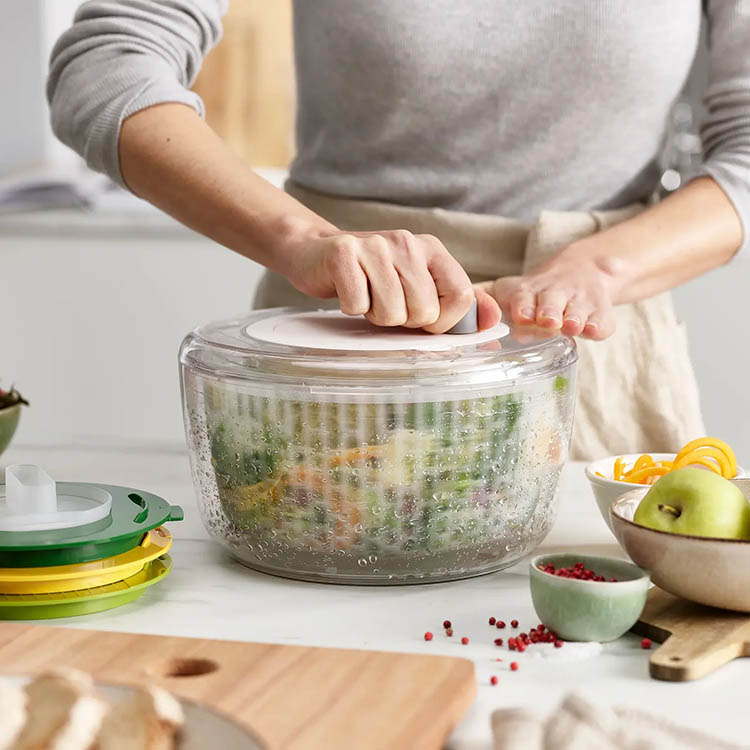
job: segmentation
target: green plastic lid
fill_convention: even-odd
[[[9,467],[5,477],[22,477],[21,486],[0,485],[0,567],[39,567],[82,563],[122,554],[137,546],[147,532],[169,521],[180,521],[184,516],[182,509],[153,494],[132,488],[100,484],[59,482],[49,486],[50,479],[43,471],[31,472],[10,471],[37,467]]]

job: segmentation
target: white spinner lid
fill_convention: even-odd
[[[452,350],[459,346],[468,347],[503,338],[509,333],[509,327],[503,323],[484,331],[465,334],[433,334],[420,330],[401,328],[386,328],[375,326],[362,317],[347,316],[339,311],[295,311],[282,313],[250,322],[243,330],[246,336],[257,341],[289,347],[320,350],[360,352],[409,351],[437,352]]]

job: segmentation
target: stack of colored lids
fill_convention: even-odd
[[[169,573],[172,563],[168,553],[173,537],[162,525],[166,522],[183,520],[183,510],[152,494],[129,488],[99,484],[56,482],[40,467],[32,465],[16,465],[6,468],[6,485],[0,485],[0,619],[33,619],[66,617],[110,609],[138,598],[147,588],[159,582]]]

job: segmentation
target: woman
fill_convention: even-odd
[[[335,299],[346,314],[365,314],[373,323],[445,331],[464,315],[476,294],[481,327],[493,326],[501,312],[517,326],[534,325],[580,337],[579,396],[571,454],[578,458],[628,451],[672,450],[704,429],[683,331],[675,319],[667,290],[730,260],[747,241],[750,211],[750,14],[746,0],[579,0],[371,1],[296,0],[295,39],[298,86],[297,152],[285,193],[256,176],[203,122],[201,101],[187,89],[197,74],[203,57],[219,39],[226,0],[93,0],[83,5],[53,51],[48,88],[54,132],[100,170],[184,223],[269,268],[255,305],[318,304],[309,298]],[[706,157],[701,175],[662,202],[647,206],[657,181],[656,160],[670,107],[682,88],[697,48],[702,12],[708,20],[711,73],[703,138]]]

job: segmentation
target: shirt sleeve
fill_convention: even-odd
[[[709,57],[709,79],[705,97],[707,115],[701,129],[704,157],[701,174],[711,176],[728,196],[741,220],[744,236],[740,252],[745,252],[750,244],[750,0],[706,0],[707,38]]]
[[[119,165],[118,142],[121,125],[126,117],[157,103],[178,102],[191,106],[203,117],[203,103],[197,95],[189,90],[196,77],[205,56],[221,37],[221,21],[229,0],[90,0],[77,9],[73,24],[59,39],[52,50],[47,88],[53,130],[58,138],[82,156],[90,168],[105,173],[124,187]]]

